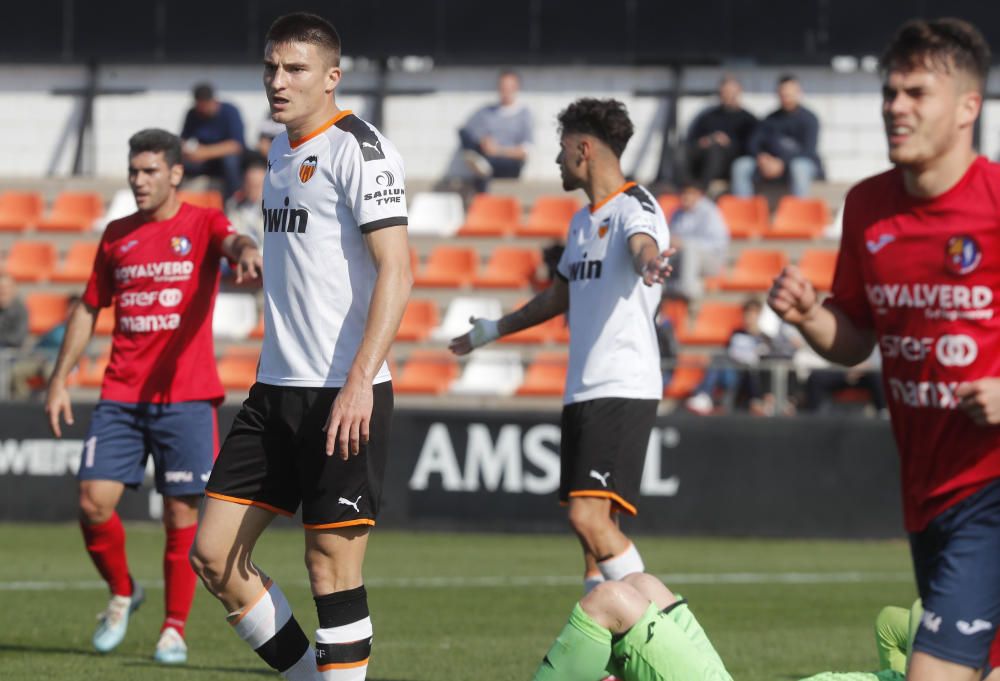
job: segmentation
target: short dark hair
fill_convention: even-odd
[[[169,166],[177,165],[182,163],[181,150],[181,142],[179,137],[167,131],[153,128],[141,130],[133,135],[129,140],[129,158],[144,152],[162,152],[166,161]]]
[[[570,133],[589,134],[604,142],[619,159],[634,131],[633,125],[629,118],[626,108],[622,102],[612,99],[581,98],[566,107],[557,117],[560,135]]]
[[[260,153],[253,150],[249,150],[243,153],[241,160],[241,171],[244,173],[253,168],[267,168],[267,159]]]
[[[195,85],[193,89],[193,98],[197,101],[206,101],[214,99],[215,95],[213,86],[210,83],[202,82]]]
[[[879,66],[883,74],[895,68],[910,69],[920,66],[932,66],[950,73],[953,69],[966,72],[976,80],[979,90],[983,92],[987,81],[991,58],[990,48],[980,31],[969,22],[955,18],[940,18],[935,20],[914,19],[907,22],[900,27],[881,56]]]
[[[785,73],[780,75],[777,81],[777,87],[783,85],[789,82],[798,82],[798,78],[795,74],[789,73]]]
[[[265,41],[278,43],[299,42],[311,43],[333,54],[333,65],[339,65],[341,53],[341,41],[338,33],[331,23],[319,15],[303,12],[296,12],[281,16],[273,22],[265,37]]]
[[[706,183],[697,178],[691,177],[685,177],[680,184],[680,190],[694,189],[701,193],[706,193],[707,189]]]
[[[742,305],[742,310],[744,313],[751,310],[755,310],[759,312],[763,310],[763,303],[757,298],[753,297],[745,300]]]

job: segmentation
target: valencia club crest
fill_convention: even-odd
[[[313,155],[306,158],[299,166],[298,174],[300,181],[304,184],[308,182],[314,175],[318,161],[317,156]]]

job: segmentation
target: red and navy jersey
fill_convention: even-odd
[[[83,301],[94,308],[115,304],[115,323],[110,360],[102,385],[101,399],[133,403],[138,402],[168,403],[195,400],[220,400],[224,394],[215,364],[212,322],[224,238],[235,232],[222,212],[182,204],[174,217],[160,222],[144,222],[138,213],[110,223],[103,235]]]
[[[1000,374],[1000,166],[980,156],[955,186],[937,198],[921,200],[910,196],[904,190],[902,174],[897,168],[864,181],[849,191],[844,211],[842,240],[830,303],[847,314],[859,326],[875,330],[882,357],[883,379],[900,456],[905,524],[909,531],[920,531],[937,515],[1000,476],[1000,427],[979,427],[958,406],[957,389],[961,383]]]

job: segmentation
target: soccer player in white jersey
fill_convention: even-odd
[[[568,311],[570,334],[570,357],[562,418],[560,500],[568,504],[570,524],[581,541],[585,564],[585,591],[608,579],[618,579],[645,568],[636,547],[619,529],[615,514],[622,511],[635,516],[644,458],[659,399],[663,390],[654,319],[661,297],[662,282],[669,273],[668,227],[657,201],[645,188],[624,179],[619,160],[634,129],[622,102],[587,98],[577,100],[560,113],[561,150],[557,158],[565,190],[583,189],[591,203],[574,215],[553,285],[517,310],[498,320],[474,319],[472,331],[452,340],[451,350],[461,356],[497,338],[543,322]]]
[[[266,37],[263,80],[273,119],[287,128],[270,147],[262,208],[264,214],[265,334],[256,382],[223,445],[207,487],[203,516],[192,552],[192,564],[210,592],[225,605],[230,625],[267,663],[289,679],[327,679],[359,681],[365,678],[373,638],[362,571],[367,539],[378,513],[393,401],[390,377],[384,358],[395,335],[411,286],[403,164],[394,146],[368,123],[336,105],[334,93],[341,77],[339,36],[326,19],[298,12],[276,19]],[[292,516],[301,505],[305,536],[305,560],[319,621],[313,649],[277,585],[253,562],[252,551],[259,536],[276,515]]]

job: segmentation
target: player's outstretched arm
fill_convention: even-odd
[[[222,252],[229,260],[237,263],[236,272],[236,284],[241,284],[245,280],[256,280],[261,276],[263,266],[261,253],[257,244],[252,238],[245,235],[231,234],[222,241]]]
[[[365,236],[377,273],[363,337],[349,372],[347,382],[337,395],[325,428],[327,434],[326,453],[331,457],[336,450],[344,460],[359,453],[361,443],[367,443],[373,403],[372,383],[396,335],[413,282],[406,227],[402,224],[375,230]]]
[[[859,327],[846,315],[834,306],[822,305],[813,286],[796,266],[787,266],[775,279],[768,296],[768,304],[783,320],[796,326],[813,349],[821,356],[830,361],[847,366],[853,366],[865,360],[874,349],[875,337],[873,330]]]
[[[661,252],[655,240],[647,234],[632,234],[628,242],[632,257],[635,270],[646,286],[663,283],[673,270],[668,260],[677,250],[673,248],[669,248]]]
[[[45,410],[49,418],[50,427],[55,437],[61,437],[61,417],[69,426],[74,423],[70,400],[66,385],[67,376],[79,360],[84,349],[92,336],[97,317],[98,309],[91,307],[82,301],[77,301],[69,315],[66,331],[47,390]]]
[[[557,276],[549,287],[537,295],[522,307],[497,320],[469,318],[473,328],[468,332],[451,340],[448,348],[457,355],[463,355],[502,336],[510,334],[541,323],[567,311],[569,304],[569,289],[566,281]]]

